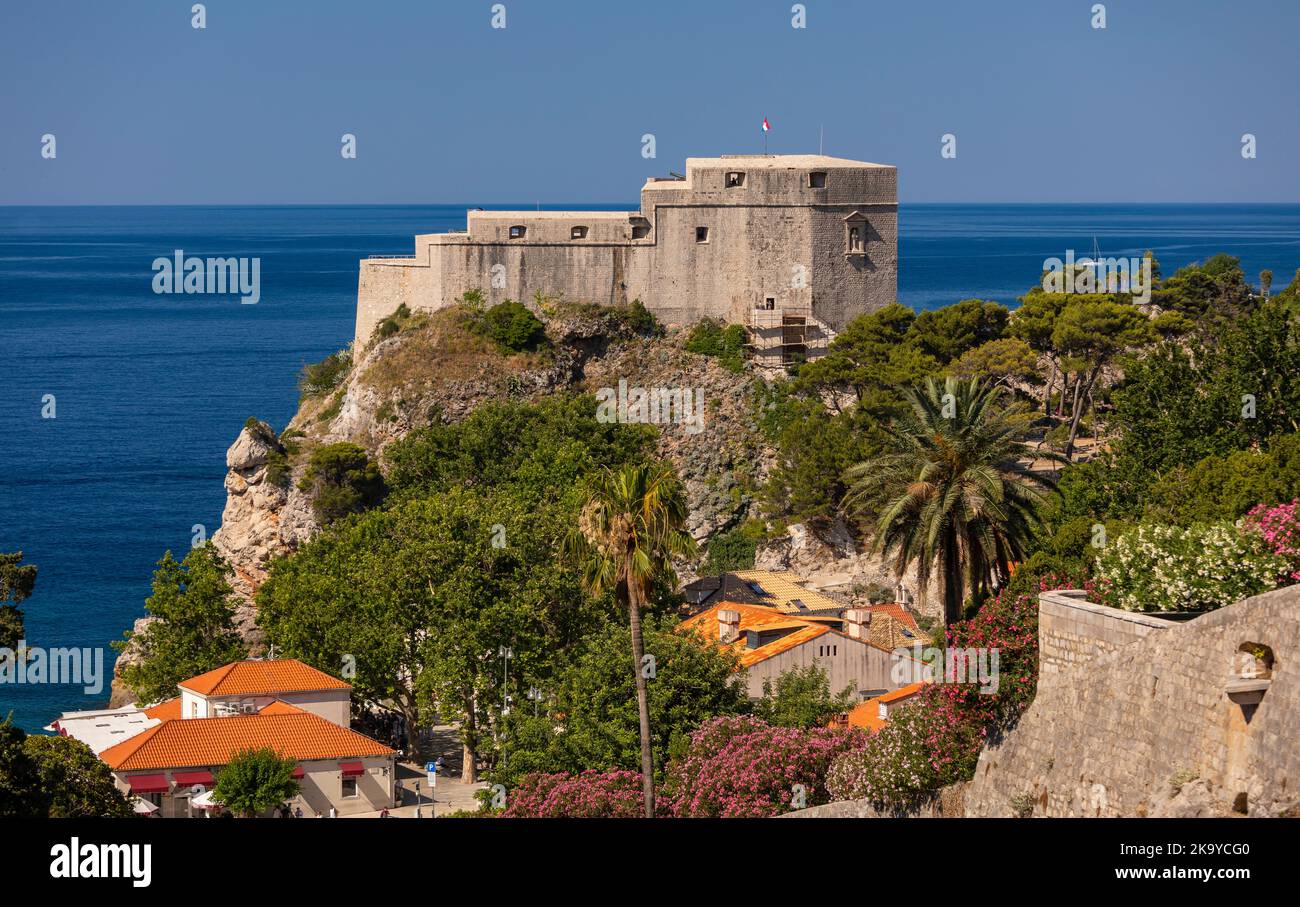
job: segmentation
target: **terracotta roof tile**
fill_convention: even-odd
[[[847,715],[847,723],[851,726],[863,728],[874,733],[889,722],[879,716],[879,704],[889,705],[912,697],[918,694],[924,686],[924,682],[916,682],[864,701],[849,711]]]
[[[182,717],[181,712],[182,702],[180,697],[175,697],[142,710],[148,717],[157,719],[161,721],[165,721]]]
[[[684,631],[696,632],[713,644],[720,645],[717,632],[718,610],[734,610],[740,614],[739,638],[727,646],[740,657],[742,665],[748,667],[828,633],[851,642],[858,642],[880,648],[866,640],[854,640],[814,619],[803,619],[767,606],[722,602],[683,621],[677,629]],[[768,630],[797,628],[790,633],[755,649],[747,648],[745,635],[748,630]]]
[[[351,689],[349,684],[295,659],[251,660],[235,662],[181,682],[180,687],[205,696],[251,695],[324,690],[329,689]]]
[[[281,703],[283,707],[269,713],[270,705],[259,714],[216,718],[172,719],[101,752],[100,757],[114,772],[226,765],[235,754],[244,749],[269,747],[285,757],[301,761],[391,755],[393,750],[365,736],[334,724],[314,714]]]

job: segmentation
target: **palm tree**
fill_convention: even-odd
[[[902,393],[910,408],[886,431],[889,439],[885,453],[849,468],[844,476],[850,487],[843,504],[850,511],[876,513],[874,552],[894,555],[894,566],[900,577],[911,563],[917,564],[919,594],[924,597],[933,571],[942,577],[945,622],[960,620],[965,590],[978,598],[1009,578],[1011,563],[1024,559],[1028,541],[1039,524],[1038,507],[1056,487],[1052,478],[1021,463],[1028,453],[1018,439],[1028,418],[1019,405],[1002,406],[1003,389],[974,378],[965,380],[949,377],[941,384],[930,378],[923,388],[909,388]]]
[[[644,654],[640,614],[655,583],[677,584],[671,558],[694,554],[695,542],[683,529],[689,512],[680,484],[670,464],[629,464],[617,471],[607,470],[597,477],[577,525],[565,540],[566,555],[582,563],[584,586],[590,594],[601,595],[612,590],[627,609],[630,623],[635,684],[638,707],[645,817],[654,817],[654,769],[652,757],[646,680],[642,668]]]

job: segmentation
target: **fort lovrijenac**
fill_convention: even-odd
[[[357,349],[364,348],[377,324],[404,303],[411,311],[432,311],[455,303],[467,290],[480,290],[489,306],[507,299],[530,300],[537,294],[615,305],[638,299],[666,325],[689,325],[706,316],[749,327],[759,363],[774,364],[819,353],[833,333],[854,317],[895,301],[897,278],[897,172],[895,167],[820,155],[735,155],[687,159],[685,176],[649,179],[642,189],[640,211],[469,211],[465,231],[416,235],[414,256],[373,258],[361,261],[355,339]]]

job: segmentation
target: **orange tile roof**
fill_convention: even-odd
[[[864,701],[849,711],[847,715],[847,722],[850,726],[862,728],[873,733],[888,724],[887,719],[879,718],[879,706],[882,702],[887,705],[912,697],[921,691],[925,682],[916,682],[895,690]]]
[[[304,712],[305,710],[286,702],[277,699],[259,710],[257,714],[264,715],[294,714]]]
[[[337,725],[312,713],[286,706],[268,713],[270,705],[262,713],[219,718],[172,719],[155,726],[100,753],[100,757],[112,770],[120,772],[226,765],[242,749],[268,747],[284,757],[300,761],[392,755],[393,750],[363,735]]]
[[[918,681],[900,688],[876,697],[877,701],[887,704],[910,697],[919,693],[925,684],[925,681]]]
[[[727,647],[740,656],[741,665],[748,667],[828,633],[848,640],[847,636],[813,619],[803,619],[767,606],[722,602],[683,621],[677,629],[689,632],[697,632],[714,645],[720,645],[717,634],[717,612],[724,609],[737,611],[740,615],[740,637]],[[745,632],[749,630],[787,629],[799,627],[792,632],[755,649],[746,648]],[[857,640],[867,645],[873,645],[867,640]]]
[[[295,659],[251,660],[235,662],[181,682],[178,686],[204,696],[253,695],[352,688],[347,683]]]
[[[866,610],[875,613],[882,613],[890,615],[905,625],[915,633],[920,633],[919,628],[913,616],[902,603],[881,603],[867,606]]]
[[[143,710],[144,714],[151,718],[155,718],[161,721],[181,718],[182,701],[180,697],[174,697]]]
[[[852,708],[847,714],[847,723],[851,726],[865,729],[873,733],[883,727],[888,721],[879,717],[878,701],[871,699],[862,702]]]

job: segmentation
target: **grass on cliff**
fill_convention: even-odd
[[[504,352],[492,338],[473,329],[479,314],[469,307],[457,305],[432,313],[422,323],[403,332],[404,340],[370,365],[362,376],[363,382],[382,395],[398,388],[426,380],[461,381],[477,378],[503,381],[510,375],[545,366],[551,361],[551,351],[545,346],[515,353]]]

